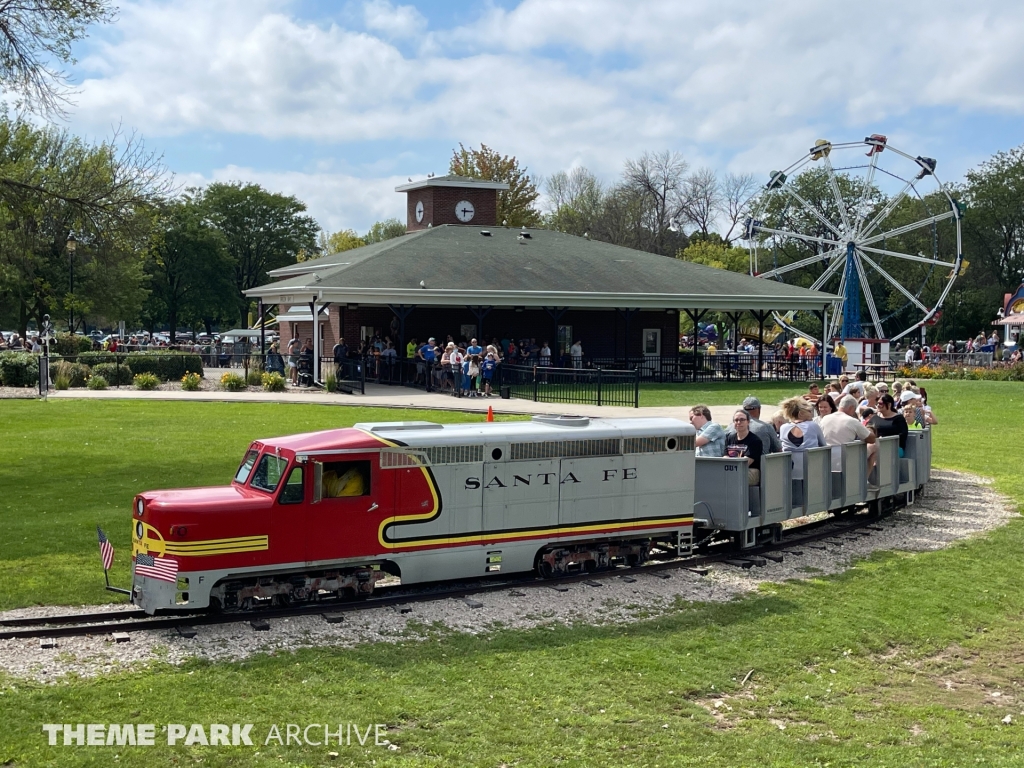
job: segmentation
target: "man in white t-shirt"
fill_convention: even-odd
[[[861,441],[868,443],[868,473],[873,469],[875,453],[875,434],[855,417],[857,401],[852,395],[844,395],[838,404],[839,410],[822,418],[820,426],[828,444],[832,446],[832,472],[839,472],[843,471],[842,460],[842,444]]]
[[[579,370],[582,366],[582,361],[583,353],[581,341],[577,340],[570,348],[570,354],[572,359],[573,367]]]

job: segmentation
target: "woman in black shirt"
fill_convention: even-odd
[[[909,430],[908,425],[903,415],[895,410],[895,401],[891,395],[885,394],[878,401],[878,412],[872,419],[869,425],[875,428],[879,437],[886,437],[895,435],[899,437],[899,457],[903,457]]]

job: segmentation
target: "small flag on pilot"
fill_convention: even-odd
[[[174,583],[177,579],[178,565],[177,561],[171,558],[156,558],[151,555],[138,554],[135,560],[135,575],[148,577]]]
[[[108,571],[111,567],[114,556],[114,549],[102,530],[97,525],[97,532],[98,536],[100,552],[104,571]]]

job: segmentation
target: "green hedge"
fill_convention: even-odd
[[[11,387],[20,387],[37,386],[39,374],[38,356],[31,353],[7,351],[9,352],[0,352],[0,385]]]
[[[101,364],[109,364],[124,360],[128,356],[125,354],[119,354],[111,352],[99,351],[89,351],[73,356],[77,362],[83,363],[92,367]]]
[[[91,338],[87,337],[63,333],[65,334],[57,334],[50,346],[50,354],[65,357],[69,357],[92,350],[93,343]]]
[[[127,361],[123,361],[119,364],[111,363],[98,363],[92,367],[93,375],[99,375],[103,377],[109,385],[116,386],[124,386],[131,385],[133,380],[133,373]]]
[[[166,352],[132,352],[127,355],[127,360],[133,374],[146,373],[152,373],[162,381],[179,381],[187,372],[194,372],[203,375],[203,365],[201,355],[192,353],[168,351]]]

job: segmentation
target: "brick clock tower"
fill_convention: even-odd
[[[445,224],[475,226],[497,226],[497,192],[509,190],[508,184],[457,176],[439,177],[431,177],[396,187],[396,192],[407,192],[407,231],[416,231]]]

